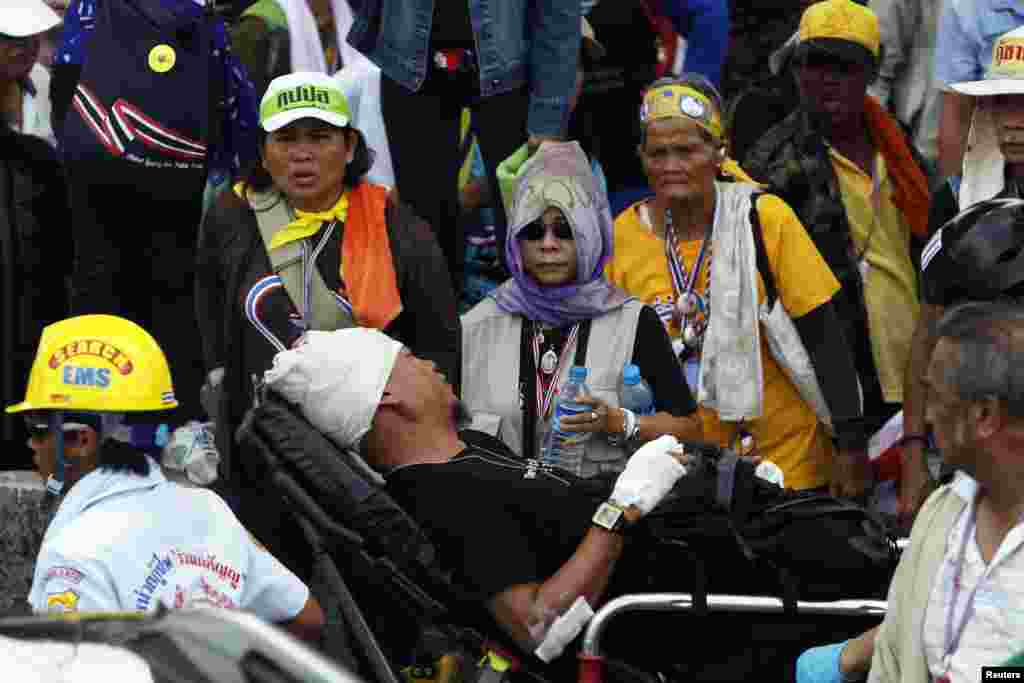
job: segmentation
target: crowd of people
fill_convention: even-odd
[[[267,391],[282,395],[339,448],[356,453],[447,556],[505,634],[526,653],[543,644],[553,623],[582,597],[595,607],[604,599],[630,530],[663,501],[692,465],[682,445],[703,441],[733,451],[783,488],[874,506],[909,543],[891,586],[886,620],[857,638],[810,649],[795,666],[798,681],[966,681],[1024,651],[1024,594],[1014,583],[1024,541],[1021,447],[1024,251],[1024,9],[1004,0],[802,0],[791,4],[798,20],[760,55],[769,73],[738,88],[733,49],[755,43],[729,29],[740,0],[407,0],[258,0],[221,7],[195,0],[4,0],[0,10],[0,396],[7,408],[0,427],[9,462],[24,467],[31,456],[45,487],[43,529],[5,527],[0,535],[0,603],[45,611],[119,611],[209,605],[245,608],[315,643],[326,619],[308,584],[311,557],[235,435]],[[890,499],[880,493],[879,442],[897,423],[900,466]],[[621,387],[628,367],[636,368],[652,399],[643,411],[626,404]],[[559,396],[578,365],[587,368],[586,392],[563,413]],[[573,484],[601,478],[616,482],[598,510]],[[583,455],[568,474],[550,464],[560,439]],[[478,552],[497,533],[507,540],[504,555]],[[491,442],[462,440],[467,426]]]

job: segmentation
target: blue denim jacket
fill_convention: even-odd
[[[551,136],[564,134],[569,112],[569,100],[575,89],[578,54],[581,37],[580,18],[580,0],[468,0],[480,72],[480,93],[485,97],[509,91],[529,84],[528,133]],[[412,91],[418,90],[426,79],[429,41],[435,0],[363,0],[352,3],[356,16],[347,40],[377,65],[386,76]]]

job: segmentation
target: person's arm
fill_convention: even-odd
[[[940,176],[959,175],[965,148],[965,143],[973,110],[973,99],[948,90],[950,84],[981,79],[988,62],[980,64],[973,48],[974,41],[960,13],[958,2],[945,2],[939,20],[935,44],[934,73],[937,86],[943,89],[938,132],[938,160]]]
[[[395,262],[403,311],[413,317],[412,331],[409,339],[402,339],[417,356],[434,362],[459,394],[461,368],[461,326],[450,276],[443,255],[431,228],[392,196],[388,200],[387,217],[390,235],[396,236],[391,245]]]
[[[625,545],[624,535],[596,527],[591,527],[571,558],[551,577],[542,583],[518,584],[498,593],[488,604],[488,608],[499,624],[527,652],[532,651],[543,638],[544,627],[569,608],[578,597],[583,596],[591,606],[596,606],[602,598],[618,560],[621,556]],[[636,521],[640,514],[634,509],[628,511],[627,516]]]
[[[320,641],[325,624],[325,616],[319,603],[314,597],[310,596],[299,613],[292,619],[282,622],[279,625],[293,636],[297,638],[314,644]]]
[[[325,617],[319,604],[306,585],[258,542],[239,522],[236,533],[244,534],[248,555],[248,569],[239,608],[252,613],[264,620],[278,625],[297,638],[314,643],[320,640],[325,623]],[[234,515],[219,498],[216,504],[227,515]]]
[[[686,38],[687,46],[684,67],[685,72],[700,73],[710,80],[717,88],[720,84],[721,72],[729,45],[729,3],[721,0],[667,0],[662,3],[663,11],[671,20],[676,31]]]
[[[530,18],[529,32],[531,40],[528,57],[529,71],[529,107],[527,129],[531,145],[538,146],[544,139],[561,139],[565,133],[569,116],[569,101],[575,87],[581,37],[580,3],[569,0],[535,0],[527,5]]]
[[[581,596],[594,608],[599,604],[609,583],[616,563],[623,553],[625,542],[621,533],[594,526],[589,529],[571,557],[549,578],[541,582],[513,585],[498,593],[488,603],[488,607],[500,625],[525,649],[530,651],[543,640],[547,628],[556,617],[566,611]],[[659,503],[685,473],[689,457],[682,453],[677,439],[667,436],[644,445],[632,456],[613,487],[610,499],[622,507],[627,528],[636,523]]]
[[[939,170],[941,175],[956,175],[960,174],[970,124],[974,109],[974,102],[972,97],[953,92],[942,92],[938,135],[939,157]]]
[[[919,0],[870,0],[869,7],[878,16],[882,51],[877,78],[869,88],[869,93],[875,96],[884,107],[891,108],[891,99],[894,83],[903,71],[907,60],[908,51],[913,48],[914,38],[921,29]]]
[[[682,441],[698,441],[703,437],[702,422],[696,411],[697,407],[687,384],[678,360],[674,354],[668,334],[654,309],[645,305],[640,311],[631,362],[639,367],[641,376],[648,384],[654,396],[656,412],[652,415],[636,416],[639,430],[636,440],[642,444],[664,435],[671,435]],[[580,401],[593,406],[600,419],[591,422],[587,414],[563,417],[563,426],[571,427],[576,423],[576,431],[598,432],[610,434],[623,434],[626,417],[620,408],[611,409],[603,402],[587,397]]]
[[[839,289],[839,283],[790,206],[774,195],[765,194],[756,201],[768,258],[775,277],[778,296],[794,324],[811,361],[831,415],[838,448],[833,465],[832,495],[861,497],[869,487],[871,472],[866,453],[867,437],[863,432],[863,416],[858,379],[850,347],[845,338],[832,302]]]
[[[196,315],[206,373],[225,366],[225,353],[223,336],[224,328],[222,323],[225,312],[225,301],[230,295],[226,290],[225,277],[225,266],[221,258],[224,250],[222,239],[229,226],[224,224],[224,217],[229,213],[226,208],[231,198],[223,195],[207,214],[200,227],[197,242],[194,292]]]
[[[903,409],[903,434],[913,436],[902,445],[902,466],[898,504],[898,513],[903,523],[909,523],[934,486],[927,466],[925,445],[922,438],[926,433],[925,410],[927,388],[923,380],[935,341],[932,335],[932,325],[941,317],[946,301],[952,296],[946,289],[955,289],[958,281],[955,266],[948,261],[940,242],[930,242],[925,248],[926,255],[921,265],[921,305],[919,315],[911,341],[904,378]],[[933,195],[929,218],[929,233],[933,235],[933,240],[942,240],[936,235],[947,222],[957,214],[957,200],[947,180]]]
[[[898,509],[899,516],[905,520],[911,519],[932,489],[932,482],[926,459],[925,443],[916,437],[926,435],[925,408],[927,388],[923,381],[935,342],[933,327],[943,313],[943,307],[922,303],[917,323],[911,342],[904,383],[903,426],[904,436],[914,434],[915,438],[905,441],[902,447],[902,462]]]
[[[834,459],[831,492],[834,496],[855,498],[862,497],[870,487],[872,475],[867,453],[868,435],[864,433],[863,416],[858,379],[851,352],[832,302],[831,301],[794,320],[794,325],[809,355],[832,419],[837,451]]]
[[[115,611],[135,608],[121,604],[115,587],[110,583],[108,570],[95,560],[67,556],[60,552],[44,549],[40,553],[35,573],[37,580],[33,585],[27,600],[35,613],[69,613]]]

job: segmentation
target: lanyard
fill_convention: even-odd
[[[535,328],[532,338],[532,346],[534,361],[534,368],[536,376],[535,389],[535,397],[537,408],[537,417],[542,420],[546,418],[554,394],[558,384],[557,379],[570,352],[574,350],[579,330],[580,324],[576,323],[572,327],[564,345],[550,383],[545,390],[543,386],[543,379],[540,364],[540,342]]]
[[[677,251],[677,244],[671,209],[665,208],[665,230],[666,234],[665,245],[666,256],[676,295],[677,301],[681,301],[692,292],[701,269],[706,255],[711,231],[709,227],[701,244],[699,252],[692,271],[688,274],[680,261]]]
[[[963,535],[957,555],[957,565],[954,570],[952,594],[945,621],[943,662],[946,670],[945,675],[938,680],[942,683],[948,683],[951,656],[957,649],[970,617],[978,590],[994,569],[999,555],[998,549],[981,576],[966,598],[965,604],[959,623],[954,625],[956,609],[962,587],[961,582],[969,539],[976,535],[978,502],[974,502],[970,505]]]
[[[880,222],[881,188],[881,178],[880,155],[876,154],[873,164],[871,200],[872,208],[872,224],[865,239],[863,246],[857,254],[854,262],[859,265],[863,261],[865,257],[876,229]]]
[[[944,631],[944,646],[943,661],[947,671],[945,676],[948,680],[949,659],[956,650],[969,618],[978,589],[983,581],[984,577],[978,581],[967,596],[966,601],[959,624],[954,625],[956,609],[960,597],[963,568],[966,558],[967,545],[976,528],[976,518],[977,502],[969,506],[968,516],[957,555],[957,564],[954,570],[952,594],[946,616]]]
[[[313,322],[312,317],[312,283],[317,261],[337,225],[337,221],[332,221],[327,227],[319,241],[310,253],[309,240],[302,240],[302,271],[303,281],[302,322],[303,330],[308,331],[312,329]],[[335,291],[334,296],[345,310],[351,312],[352,307],[349,301]]]

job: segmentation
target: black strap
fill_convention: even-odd
[[[522,402],[523,422],[523,450],[522,457],[526,459],[536,459],[540,456],[536,451],[536,424],[538,417],[536,413],[536,367],[534,367],[532,351],[532,323],[524,318],[521,326],[520,353],[522,357],[522,349],[529,349],[525,356],[530,359],[529,366],[520,368],[520,383],[523,388]],[[577,336],[574,365],[585,366],[590,330],[590,320],[581,321]]]
[[[762,278],[765,289],[765,302],[769,310],[777,297],[777,291],[772,270],[767,255],[761,226],[757,209],[757,200],[764,193],[756,193],[751,196],[750,221],[755,247],[757,268]]]

